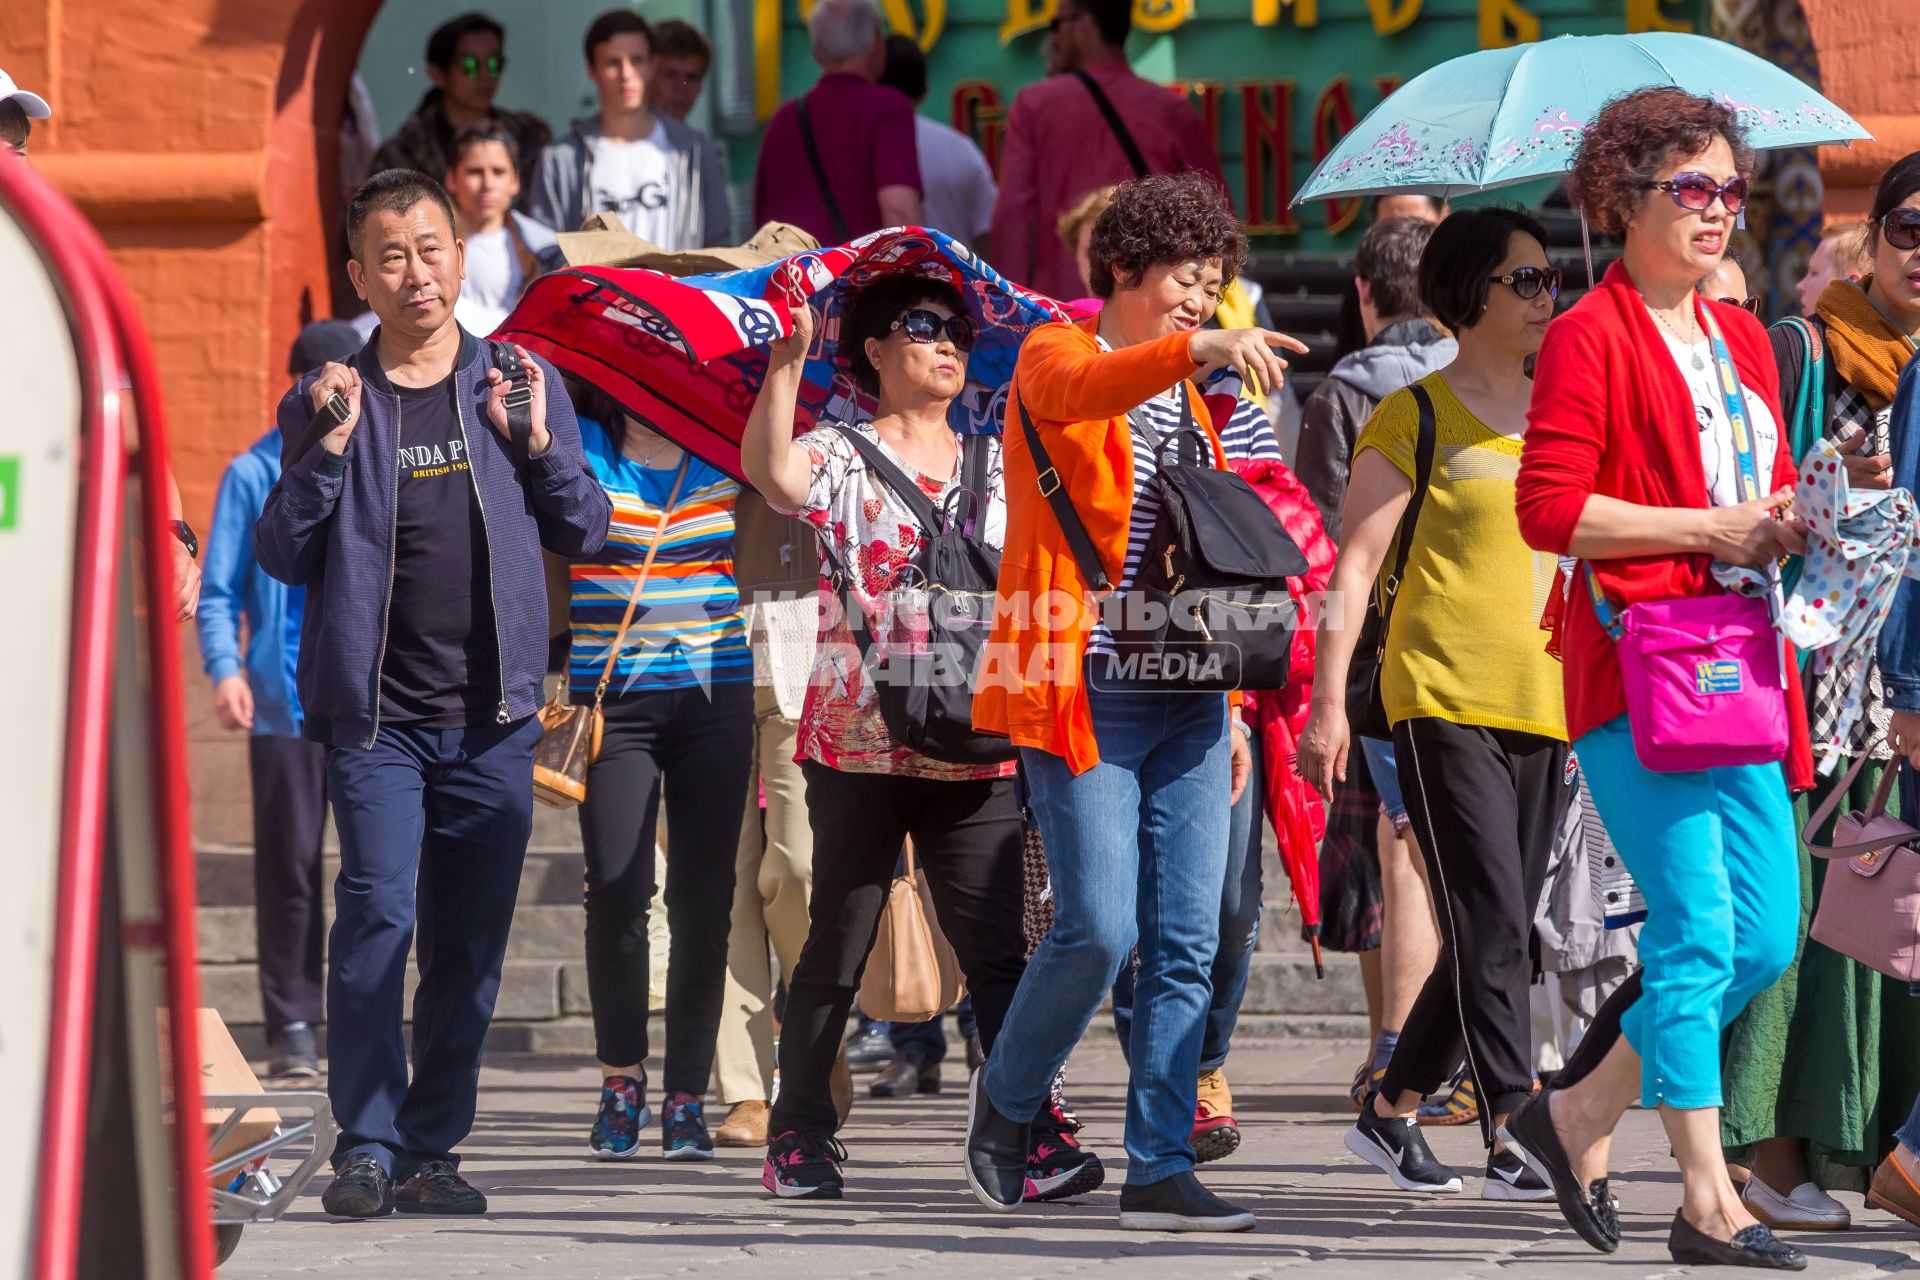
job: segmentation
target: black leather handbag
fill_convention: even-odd
[[[1040,482],[1084,577],[1099,599],[1117,653],[1109,671],[1169,688],[1209,691],[1284,687],[1290,670],[1292,639],[1300,615],[1286,582],[1307,572],[1308,561],[1269,507],[1240,475],[1214,466],[1208,437],[1193,423],[1190,384],[1181,383],[1182,422],[1178,428],[1152,440],[1158,467],[1149,482],[1158,497],[1157,517],[1128,590],[1115,591],[1023,403],[1019,410],[1026,442],[1034,458]]]

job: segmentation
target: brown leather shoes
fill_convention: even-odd
[[[762,1100],[751,1100],[734,1103],[721,1125],[712,1133],[716,1146],[733,1147],[765,1147],[768,1142],[768,1123],[770,1111],[768,1104]]]
[[[1875,1172],[1866,1198],[1869,1205],[1883,1209],[1916,1226],[1920,1226],[1920,1159],[1897,1145],[1895,1151],[1883,1160]]]

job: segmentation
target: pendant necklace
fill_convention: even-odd
[[[1698,339],[1691,340],[1685,335],[1681,334],[1661,312],[1647,304],[1648,310],[1659,324],[1687,347],[1690,355],[1692,368],[1696,371],[1705,371],[1707,365],[1698,349]]]

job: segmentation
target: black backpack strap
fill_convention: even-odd
[[[822,163],[814,132],[811,128],[806,93],[795,99],[797,120],[804,147],[813,178],[826,207],[832,233],[836,243],[844,243],[850,238],[847,224],[838,204]]]
[[[1381,639],[1383,644],[1399,586],[1404,576],[1418,519],[1429,489],[1436,446],[1437,427],[1434,406],[1427,389],[1417,383],[1409,387],[1419,413],[1414,487],[1398,528],[1394,563],[1386,597],[1381,608]]]
[[[508,390],[504,398],[513,452],[516,458],[524,460],[528,457],[532,423],[531,408],[533,397],[526,367],[511,344],[495,340],[489,340],[494,362],[508,383]]]
[[[1144,178],[1150,175],[1150,170],[1140,150],[1112,102],[1089,72],[1081,68],[1073,73],[1084,85],[1127,158],[1136,178]]]
[[[917,484],[886,457],[879,447],[856,429],[844,423],[832,422],[831,426],[849,441],[865,462],[868,470],[891,488],[930,536],[938,536],[942,530],[938,511]]]
[[[959,523],[966,534],[984,533],[986,512],[989,501],[989,466],[993,437],[978,433],[963,435],[959,488],[949,497],[948,516],[951,521],[953,502],[964,495],[970,504]]]
[[[316,411],[298,439],[290,447],[283,442],[281,453],[281,465],[283,471],[305,456],[327,435],[345,423],[350,413],[344,397],[336,393]],[[350,368],[357,368],[357,355],[350,355],[344,363]]]
[[[1069,497],[1024,403],[1016,400],[1024,438],[1036,468],[1038,488],[1051,507],[1072,554],[1089,586],[1097,593],[1109,593],[1114,587],[1101,562],[1097,550]]]

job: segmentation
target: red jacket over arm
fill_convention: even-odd
[[[1531,546],[1565,555],[1588,497],[1599,494],[1646,506],[1707,508],[1709,504],[1692,396],[1657,326],[1621,264],[1615,264],[1597,287],[1549,326],[1540,355],[1516,492],[1519,531]],[[1567,721],[1572,740],[1626,712],[1620,669],[1614,649],[1579,582],[1561,615],[1558,643],[1563,657]],[[1616,609],[1632,603],[1721,593],[1705,554],[1636,557],[1593,562],[1601,586]],[[1718,321],[1746,393],[1761,399],[1781,424],[1777,369],[1765,331],[1756,318],[1734,305],[1702,302]],[[1787,774],[1797,787],[1811,783],[1811,764],[1796,663],[1789,663],[1788,706],[1794,729]],[[1794,483],[1794,468],[1784,426],[1770,471],[1772,489]]]

